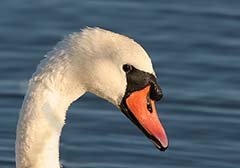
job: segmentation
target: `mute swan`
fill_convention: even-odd
[[[67,110],[70,104],[85,93],[90,92],[95,94],[117,106],[135,125],[140,128],[143,132],[154,144],[159,149],[163,151],[168,147],[168,140],[164,130],[158,118],[154,102],[161,99],[162,95],[162,91],[156,81],[156,76],[154,72],[150,58],[141,46],[133,40],[125,36],[98,28],[86,28],[80,32],[71,34],[62,41],[58,43],[54,50],[48,53],[46,58],[41,62],[29,83],[29,87],[25,96],[18,122],[16,140],[16,168],[60,168],[59,155],[59,140],[64,123]]]

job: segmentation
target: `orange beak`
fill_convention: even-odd
[[[125,100],[125,101],[121,107],[121,109],[123,105],[124,107],[122,110],[128,118],[134,122],[143,132],[154,144],[157,148],[163,151],[167,149],[168,145],[168,140],[164,129],[160,121],[155,107],[155,103],[154,101],[150,99],[149,94],[150,90],[150,86],[149,85],[144,88],[140,90],[131,93]]]

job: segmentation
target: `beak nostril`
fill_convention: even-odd
[[[153,109],[152,111],[151,101],[148,93],[147,98],[147,108],[150,113],[152,113]]]
[[[151,104],[147,103],[147,108],[150,113],[152,113],[152,109]]]

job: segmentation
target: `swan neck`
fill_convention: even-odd
[[[69,106],[72,102],[86,92],[79,87],[75,94],[75,95],[71,93],[75,91],[70,89],[69,90],[70,86],[66,85],[62,88],[53,89],[55,88],[43,77],[41,80],[33,80],[30,82],[29,89],[26,94],[22,107],[20,114],[17,128],[16,147],[16,167],[19,168],[60,168],[59,155],[59,144],[61,132],[65,122],[66,113]],[[57,79],[53,82],[58,83]],[[45,75],[48,77],[50,75]],[[80,84],[77,85],[81,86]]]

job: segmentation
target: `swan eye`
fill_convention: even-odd
[[[127,73],[131,71],[132,69],[132,65],[126,64],[123,65],[123,70]]]

